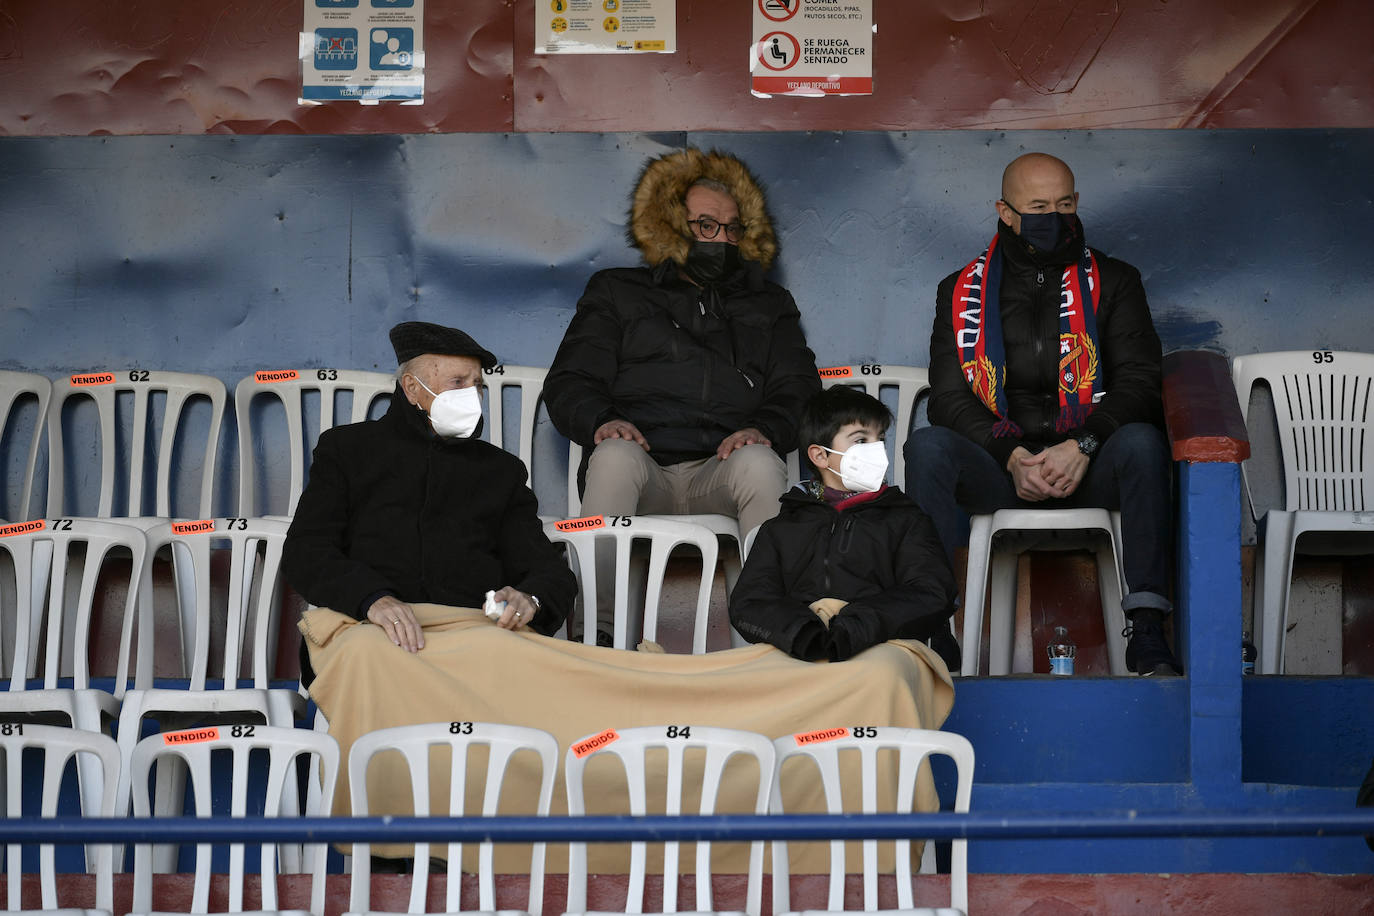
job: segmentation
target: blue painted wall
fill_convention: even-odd
[[[645,159],[687,143],[736,151],[765,180],[783,249],[775,276],[793,291],[822,364],[868,361],[925,365],[935,285],[975,254],[993,233],[1001,167],[1032,148],[1059,154],[1075,167],[1089,242],[1140,267],[1166,348],[1207,347],[1233,353],[1292,347],[1374,349],[1374,279],[1364,265],[1374,241],[1374,131],[1148,131],[573,134],[466,134],[347,137],[213,136],[0,139],[0,220],[7,228],[0,269],[0,367],[50,374],[133,366],[209,373],[232,385],[255,369],[310,366],[392,369],[385,330],[397,321],[418,317],[461,325],[512,364],[548,365],[589,274],[638,260],[623,238],[628,194]],[[227,514],[234,505],[233,435],[226,433],[217,504]]]

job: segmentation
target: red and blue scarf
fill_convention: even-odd
[[[979,399],[999,418],[992,431],[995,437],[1021,437],[1022,430],[1008,415],[1004,387],[1006,377],[1005,352],[999,306],[999,294],[1003,259],[998,236],[994,236],[986,251],[961,271],[953,292],[953,323],[955,341],[966,380]],[[1082,259],[1065,266],[1061,280],[1059,327],[1058,413],[1054,428],[1061,433],[1082,427],[1103,391],[1099,367],[1096,315],[1100,298],[1100,273],[1095,257],[1085,244]],[[1089,300],[1091,309],[1080,307]]]

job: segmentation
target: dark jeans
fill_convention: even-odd
[[[928,427],[915,430],[905,444],[906,491],[932,519],[949,557],[967,539],[966,514],[987,514],[1002,508],[1103,508],[1121,511],[1123,565],[1128,593],[1123,600],[1123,611],[1152,607],[1168,613],[1173,531],[1170,454],[1163,434],[1151,424],[1135,423],[1121,427],[1102,444],[1078,489],[1071,496],[1030,503],[1017,497],[1010,474],[982,447],[946,427]]]

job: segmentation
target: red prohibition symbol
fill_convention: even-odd
[[[786,22],[795,16],[804,0],[756,0],[758,8],[761,14],[768,19],[775,22]]]
[[[782,31],[775,31],[764,35],[755,49],[758,58],[767,69],[774,71],[782,71],[792,68],[800,58],[800,47],[796,38],[789,33]]]

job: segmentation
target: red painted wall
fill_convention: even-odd
[[[1374,5],[1364,0],[1037,0],[948,0],[938,3],[875,0],[875,96],[843,99],[755,99],[748,91],[747,55],[752,0],[678,0],[678,53],[629,56],[534,55],[534,0],[429,0],[426,6],[427,97],[423,106],[334,104],[299,107],[298,35],[303,17],[302,0],[231,0],[198,4],[177,0],[0,0],[0,135],[267,133],[329,134],[523,131],[1063,129],[1138,127],[1374,127],[1374,57],[1366,46],[1374,30]]]

